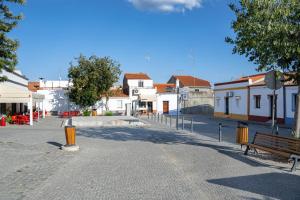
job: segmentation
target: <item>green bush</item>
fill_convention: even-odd
[[[90,116],[91,115],[91,111],[87,110],[84,110],[83,112],[83,116]]]
[[[7,116],[6,118],[6,122],[11,124],[12,122],[12,117],[11,116]]]
[[[105,116],[113,116],[113,113],[111,111],[107,111],[106,113],[105,111]]]

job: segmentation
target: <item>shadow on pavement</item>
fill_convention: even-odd
[[[269,197],[272,197],[278,199],[300,199],[300,189],[299,191],[300,180],[299,176],[285,173],[267,173],[263,174],[244,176],[228,178],[214,179],[207,180],[207,182],[232,188],[250,192]]]
[[[214,144],[210,144],[206,142],[214,142],[211,140],[203,140],[196,138],[191,135],[184,134],[172,131],[165,130],[158,130],[145,128],[133,127],[103,127],[99,128],[85,128],[77,129],[77,135],[80,136],[92,138],[111,140],[118,141],[138,141],[149,142],[157,144],[170,144],[168,145],[177,144],[181,144],[192,145],[207,148],[213,149],[227,156],[240,161],[254,167],[263,166],[269,167],[278,168],[278,167],[258,162],[248,158],[248,157],[242,155],[243,152],[234,148],[228,146],[224,146],[219,143]]]
[[[57,147],[59,147],[64,146],[60,143],[52,141],[48,141],[47,143]]]

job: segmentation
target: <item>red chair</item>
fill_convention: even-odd
[[[18,124],[18,120],[17,116],[13,115],[12,117],[11,115],[12,124]]]
[[[20,115],[19,117],[18,115],[19,124],[29,124],[30,120],[29,116],[27,115]]]

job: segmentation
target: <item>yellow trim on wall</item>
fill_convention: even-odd
[[[233,88],[229,88],[219,89],[214,89],[214,91],[220,91],[233,90],[240,90],[247,89],[247,87],[237,87]]]
[[[229,115],[224,114],[226,113],[220,112],[214,112],[214,117],[225,118],[227,118],[239,120],[247,120],[249,119],[248,115],[234,114],[230,113]]]

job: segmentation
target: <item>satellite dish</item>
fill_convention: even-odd
[[[283,77],[282,73],[278,71],[273,70],[268,72],[267,73],[265,76],[265,81],[267,88],[271,89],[272,90],[276,90],[280,89],[283,85]]]

